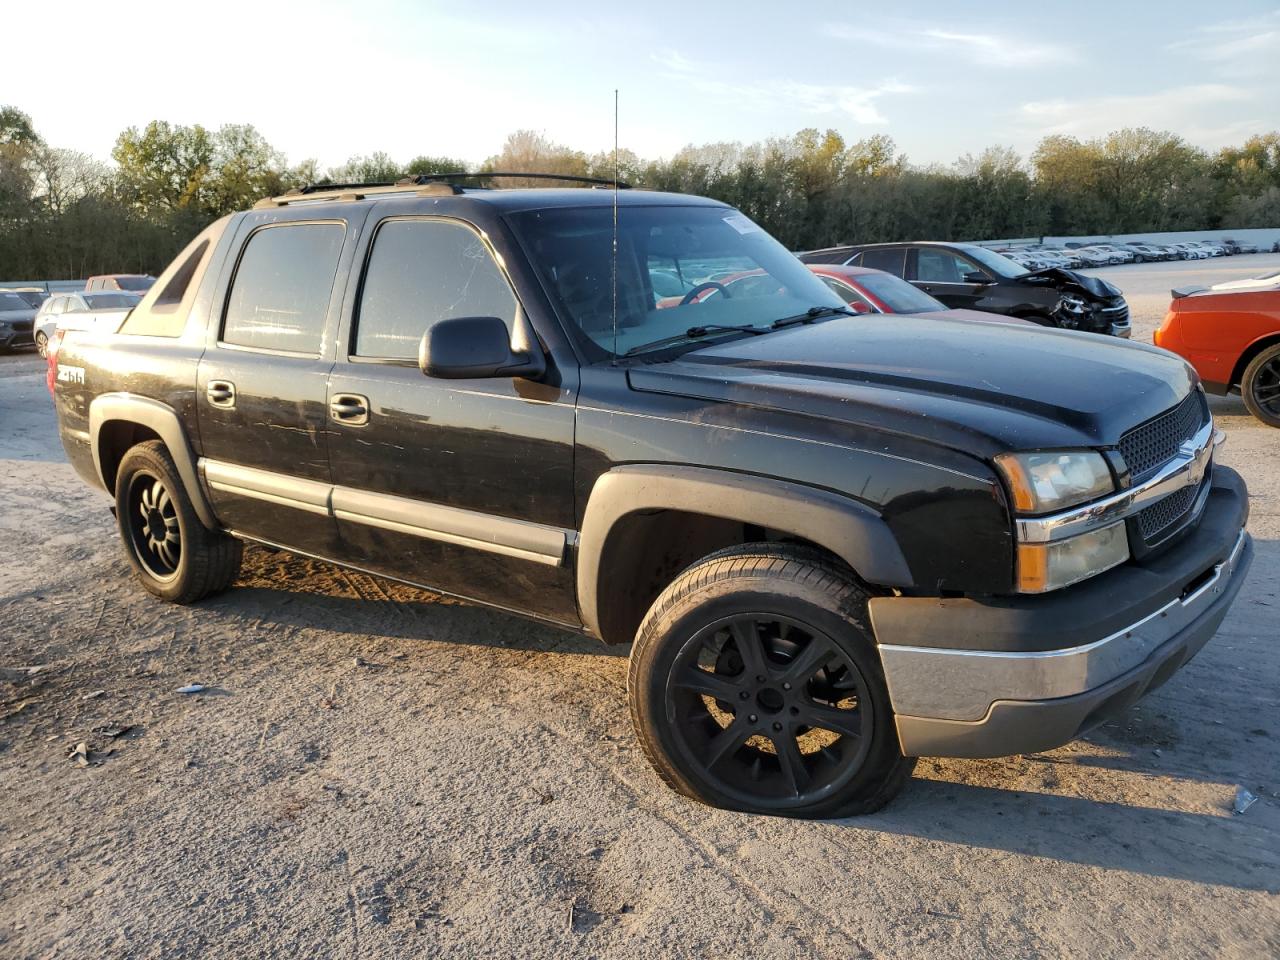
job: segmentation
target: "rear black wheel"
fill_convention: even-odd
[[[1273,427],[1280,427],[1280,343],[1262,351],[1248,365],[1241,379],[1241,391],[1246,406],[1253,415],[1262,422]]]
[[[915,761],[901,756],[879,660],[864,625],[866,595],[841,568],[815,550],[758,543],[714,554],[687,570],[660,597],[641,626],[631,660],[629,691],[633,718],[643,749],[662,777],[678,791],[712,805],[741,810],[804,817],[832,817],[872,812],[887,803],[905,785]]]
[[[152,441],[132,447],[121,461],[116,480],[117,521],[128,558],[140,582],[149,592],[169,601],[184,605],[230,587],[238,572],[242,553],[242,543],[226,534],[206,528],[195,513],[170,454],[160,441]]]

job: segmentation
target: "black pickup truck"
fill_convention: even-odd
[[[1182,667],[1218,629],[1251,561],[1246,492],[1238,475],[1214,462],[1216,430],[1193,370],[1165,351],[1089,334],[998,322],[856,314],[747,216],[710,199],[635,190],[462,188],[453,181],[424,179],[293,192],[212,224],[181,253],[115,333],[71,332],[51,349],[50,373],[65,452],[84,479],[112,493],[125,553],[143,587],[170,602],[194,602],[235,582],[243,540],[269,545],[463,597],[632,648],[627,689],[638,738],[663,779],[684,794],[728,808],[822,818],[876,810],[901,789],[919,755],[986,757],[1054,748],[1123,709]],[[719,281],[748,272],[762,280],[728,289]]]

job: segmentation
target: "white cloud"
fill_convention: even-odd
[[[915,87],[894,79],[887,79],[865,86],[842,84],[815,84],[786,80],[731,81],[719,79],[726,71],[693,61],[674,51],[666,51],[652,55],[653,60],[665,68],[663,75],[666,79],[681,83],[705,97],[740,107],[746,105],[754,109],[781,109],[806,114],[843,114],[859,125],[884,125],[889,121],[879,108],[878,101],[885,96],[914,92]]]
[[[823,32],[832,38],[922,54],[935,54],[941,56],[962,56],[976,65],[996,68],[1044,66],[1073,63],[1079,59],[1077,51],[1069,46],[1029,39],[1020,35],[989,31],[955,30],[936,28],[922,30],[905,22],[895,22],[880,30],[834,23],[825,24]]]
[[[1122,96],[1104,96],[1071,100],[1056,99],[1025,102],[1017,110],[1017,120],[1024,132],[1037,138],[1052,134],[1063,134],[1081,137],[1098,136],[1125,127],[1142,126],[1173,131],[1194,142],[1207,146],[1217,146],[1232,140],[1241,129],[1262,129],[1261,120],[1243,119],[1224,125],[1218,117],[1225,107],[1270,99],[1258,90],[1225,84],[1210,83],[1177,87],[1149,94]]]

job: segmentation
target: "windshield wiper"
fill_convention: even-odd
[[[639,345],[629,349],[622,356],[627,356],[692,339],[699,339],[712,333],[727,332],[741,332],[757,335],[769,332],[773,327],[759,327],[752,325],[730,325],[710,324],[690,327],[682,333]]]
[[[855,315],[853,311],[843,306],[815,306],[810,308],[802,314],[782,318],[773,322],[770,329],[779,329],[798,324],[808,323],[827,316],[838,315]]]

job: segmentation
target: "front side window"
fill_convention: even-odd
[[[417,359],[419,344],[428,327],[443,319],[473,316],[497,316],[513,329],[518,305],[511,288],[480,236],[472,229],[454,221],[408,219],[384,221],[375,234],[361,291],[354,349],[355,356],[383,359]]]
[[[953,284],[966,283],[965,276],[976,269],[970,262],[947,250],[931,248],[920,248],[917,255],[917,279],[922,282]]]
[[[613,255],[613,211],[605,206],[542,209],[513,215],[513,222],[543,283],[573,327],[585,352],[594,360],[663,348],[659,341],[687,337],[689,332],[730,325],[768,328],[772,322],[805,314],[812,307],[841,309],[844,303],[779,243],[741,213],[721,206],[623,206],[618,213],[616,262]],[[705,342],[697,334],[689,341]]]
[[[291,223],[262,228],[251,235],[241,256],[228,298],[221,340],[225,343],[255,348],[309,354],[319,354],[325,321],[344,236],[344,226],[334,223]]]

